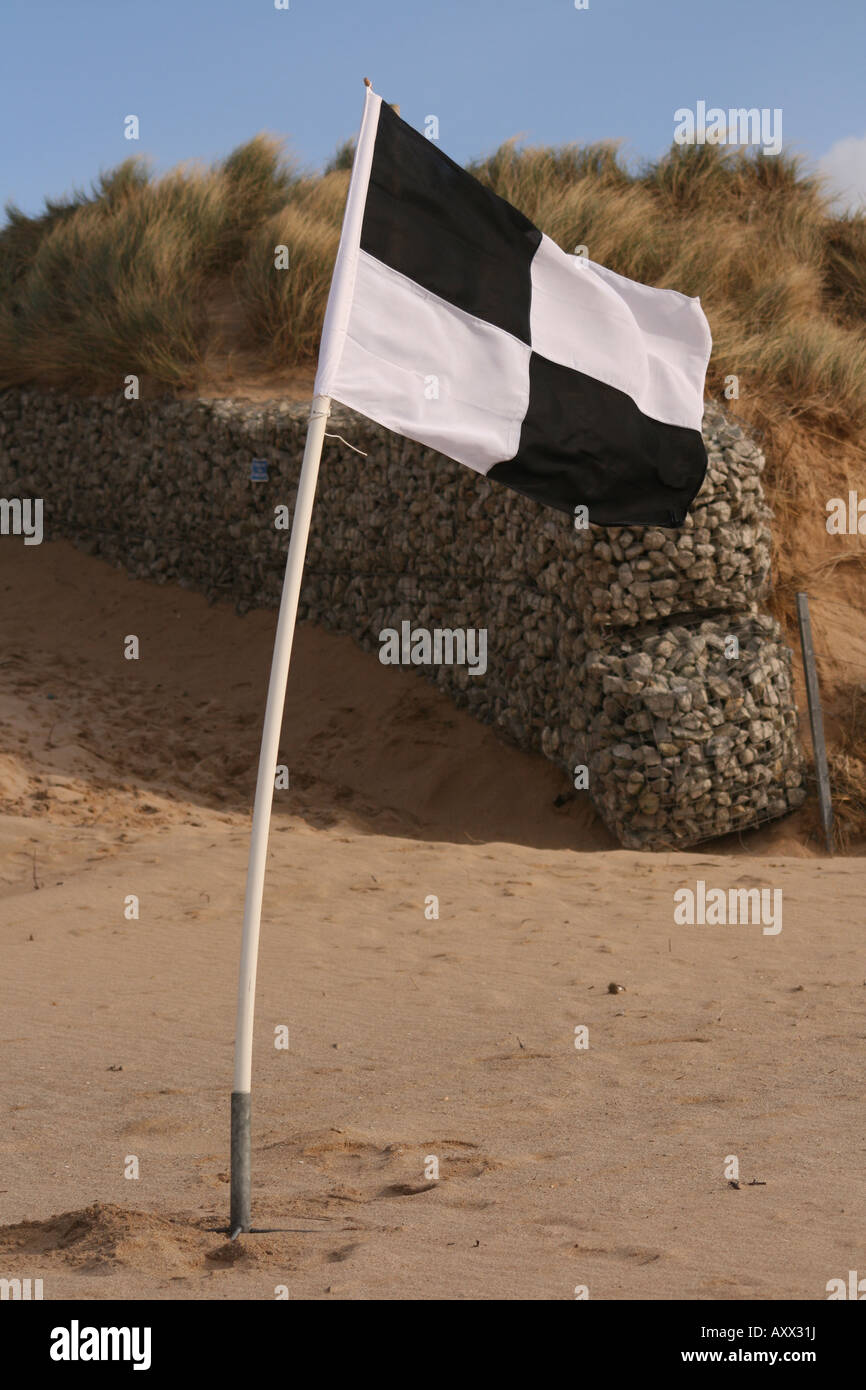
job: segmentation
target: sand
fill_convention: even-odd
[[[618,850],[583,796],[556,806],[568,783],[553,765],[513,749],[412,672],[383,667],[346,637],[299,628],[282,744],[292,788],[276,795],[260,960],[254,1071],[254,1223],[260,1230],[228,1242],[228,1119],[236,982],[252,793],[275,614],[239,616],[190,592],[137,582],[61,542],[28,549],[8,538],[0,546],[0,905],[4,1126],[0,1140],[0,1277],[43,1278],[45,1298],[188,1299],[322,1299],[570,1299],[579,1285],[594,1299],[822,1299],[829,1280],[866,1267],[863,1245],[864,862],[820,857],[795,820],[693,854],[640,854]],[[675,925],[673,892],[696,884],[782,888],[784,927]],[[140,661],[123,660],[123,638],[140,637]],[[725,1174],[729,1154],[739,1159],[739,1188]],[[129,894],[139,898],[138,920],[123,915]],[[438,920],[424,914],[429,894],[439,897]]]

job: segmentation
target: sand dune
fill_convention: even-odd
[[[3,953],[4,1126],[0,1186],[0,1276],[43,1278],[45,1297],[272,1298],[280,1285],[294,1298],[570,1298],[584,1284],[593,1298],[824,1298],[826,1282],[862,1265],[863,861],[816,858],[791,821],[700,854],[643,855],[617,849],[582,797],[559,802],[569,787],[555,767],[511,748],[412,673],[384,668],[346,639],[306,627],[299,631],[282,744],[292,789],[279,795],[270,852],[259,979],[254,1092],[254,1221],[262,1230],[227,1243],[228,1088],[249,817],[274,614],[235,615],[190,593],[138,583],[60,543],[27,550],[4,540],[0,555],[0,889]],[[784,929],[674,925],[673,890],[701,878],[714,885],[782,888]],[[141,660],[123,660],[123,637],[139,635]],[[725,1178],[727,1155],[739,1157],[740,1188]],[[139,920],[123,916],[129,894],[140,899]],[[574,1048],[577,1026],[589,1028],[589,1048]],[[429,895],[439,897],[438,921],[424,916]],[[289,1027],[289,1050],[273,1046],[280,1026]]]

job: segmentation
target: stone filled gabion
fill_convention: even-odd
[[[590,651],[585,664],[589,777],[601,815],[625,846],[635,848],[673,846],[693,843],[786,814],[804,801],[803,774],[791,680],[791,652],[781,641],[779,625],[765,615],[725,621],[705,620],[694,628],[676,625],[643,637],[624,637],[603,650]],[[731,659],[735,638],[739,655]]]
[[[708,405],[703,428],[709,463],[704,482],[682,528],[676,530],[653,527],[591,527],[575,533],[580,565],[577,601],[589,646],[604,646],[609,629],[660,621],[701,609],[755,612],[766,592],[770,569],[770,512],[764,500],[760,477],[765,459],[758,446],[718,409]]]
[[[758,614],[769,575],[769,514],[761,492],[761,451],[716,407],[708,405],[704,426],[710,469],[692,512],[681,531],[644,527],[575,529],[571,518],[540,506],[338,406],[328,428],[367,452],[365,459],[326,438],[298,616],[351,635],[366,650],[379,651],[381,630],[408,620],[416,627],[487,628],[487,673],[477,677],[454,665],[425,671],[454,701],[525,749],[541,751],[573,777],[580,764],[589,766],[591,796],[610,829],[629,846],[685,845],[778,815],[801,800],[803,778],[787,652],[774,625]],[[43,497],[46,537],[63,537],[142,578],[201,590],[211,599],[232,599],[239,612],[279,603],[288,532],[275,528],[275,508],[293,509],[309,407],[281,401],[258,403],[224,400],[135,402],[15,390],[0,393],[0,497]],[[718,657],[718,638],[741,633],[739,660]],[[252,457],[268,460],[268,481],[251,481]]]

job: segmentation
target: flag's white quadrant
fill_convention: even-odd
[[[361,250],[355,277],[354,292],[337,377],[332,383],[324,376],[320,394],[334,395],[345,404],[481,472],[516,453],[528,404],[530,348],[508,333],[449,304]]]
[[[635,283],[598,265],[568,256],[516,209],[486,188],[368,92],[324,330],[315,389],[545,504],[571,512],[581,504],[595,523],[681,525],[705,475],[706,453],[701,435],[704,381],[712,341],[699,300]]]
[[[530,321],[533,350],[549,360],[573,368],[630,395],[643,413],[656,421],[700,430],[703,413],[703,384],[711,346],[708,326],[698,301],[673,291],[645,286],[610,271],[587,258],[567,254],[544,234],[531,265],[532,292]]]
[[[593,273],[607,283],[631,311],[636,328],[644,342],[649,368],[648,394],[642,408],[649,415],[664,422],[700,430],[704,411],[704,383],[712,347],[709,325],[698,298],[690,297],[670,289],[660,289],[641,284],[594,262],[590,262]]]

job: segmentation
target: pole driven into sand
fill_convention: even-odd
[[[798,592],[796,596],[797,611],[805,677],[821,819],[828,854],[833,854],[833,813],[820,692],[813,643],[808,596],[807,592]]]
[[[251,1080],[255,990],[265,870],[277,762],[287,682],[309,530],[326,425],[331,403],[329,396],[318,395],[313,398],[293,518],[271,668],[255,796],[248,869],[238,987],[233,1090],[231,1097],[231,1159],[230,1234],[251,1230]]]

